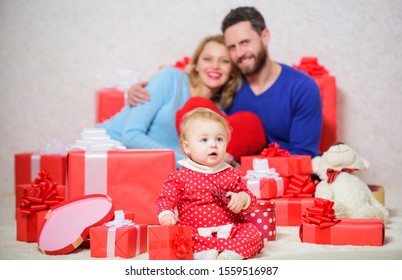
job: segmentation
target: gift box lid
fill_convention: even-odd
[[[114,206],[110,197],[102,194],[87,195],[68,201],[61,203],[50,209],[47,214],[40,230],[38,240],[38,245],[41,252],[50,255],[57,255],[68,254],[77,248],[86,238],[89,232],[89,228],[103,224],[111,220],[114,215]]]
[[[255,205],[252,209],[252,211],[275,211],[275,202],[268,200],[257,200]]]

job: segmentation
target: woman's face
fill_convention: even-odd
[[[211,41],[206,44],[198,59],[196,67],[196,71],[198,72],[201,82],[201,86],[205,87],[214,92],[218,91],[229,79],[231,74],[232,69],[230,57],[228,50],[225,46],[216,42]]]

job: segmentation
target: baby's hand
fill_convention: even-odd
[[[231,197],[228,207],[232,212],[237,213],[238,213],[246,206],[247,202],[247,198],[245,193],[241,193],[227,192],[227,194],[228,198],[229,196]]]
[[[165,225],[167,226],[176,224],[176,219],[174,215],[172,214],[165,214],[167,215],[163,215],[160,219],[160,221],[159,221],[161,225]]]

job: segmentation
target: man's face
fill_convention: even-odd
[[[225,42],[233,61],[238,67],[244,75],[252,75],[260,71],[265,64],[267,56],[267,38],[263,37],[268,35],[268,30],[265,30],[261,36],[256,31],[252,29],[250,22],[244,21],[245,22],[240,22],[226,29],[224,34]]]

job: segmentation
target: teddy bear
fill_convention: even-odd
[[[338,143],[329,147],[328,150],[321,155],[317,156],[312,159],[312,165],[313,173],[319,177],[321,181],[316,185],[315,197],[327,199],[334,202],[334,209],[335,213],[338,218],[357,218],[380,219],[387,223],[389,214],[388,210],[379,202],[375,198],[372,193],[367,184],[362,181],[358,175],[368,169],[369,165],[368,161],[357,154],[357,152],[347,145],[343,143]]]

